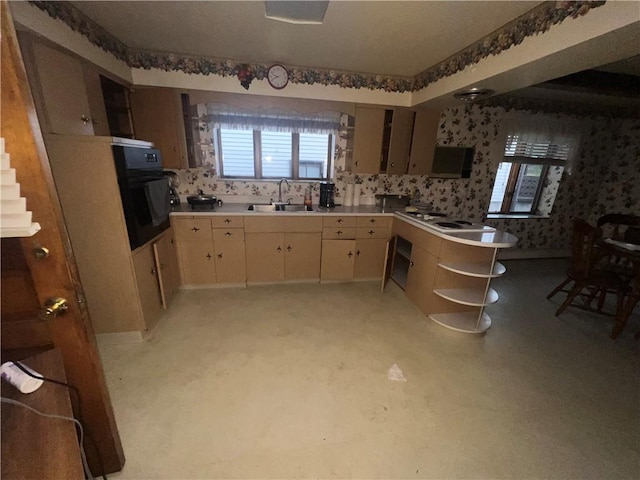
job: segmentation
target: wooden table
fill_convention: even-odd
[[[3,479],[84,479],[76,428],[73,422],[62,420],[42,417],[20,406],[1,403],[1,469],[0,474]],[[35,393],[23,394],[3,379],[1,387],[2,396],[21,402],[44,413],[66,416],[73,416],[67,387],[45,382]],[[61,356],[58,350],[53,349],[21,361],[45,377],[67,382]]]
[[[621,258],[630,260],[633,266],[634,275],[631,281],[631,292],[625,301],[622,309],[616,315],[615,323],[610,338],[615,339],[621,332],[625,326],[634,309],[640,300],[640,250],[632,250],[610,243],[604,241],[599,243],[599,247],[601,250],[601,256],[612,255]]]

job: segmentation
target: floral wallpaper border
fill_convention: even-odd
[[[584,15],[594,8],[604,5],[606,0],[592,1],[559,1],[545,2],[501,28],[459,52],[413,77],[388,76],[303,67],[288,66],[292,83],[307,84],[335,85],[345,88],[380,90],[399,93],[417,91],[438,80],[450,76],[483,59],[501,52],[519,44],[527,37],[546,32],[554,25],[562,22],[568,18],[575,18]],[[235,76],[248,70],[258,79],[265,79],[269,64],[251,63],[197,56],[129,49],[126,45],[68,1],[40,1],[30,0],[29,3],[66,24],[73,30],[85,36],[90,42],[126,62],[130,67],[148,69],[155,68],[167,71],[180,71],[191,74]]]

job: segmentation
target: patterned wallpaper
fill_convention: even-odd
[[[334,180],[336,184],[336,202],[341,203],[347,183],[362,183],[362,200],[378,193],[411,194],[416,187],[420,191],[421,201],[451,215],[486,223],[519,236],[518,249],[559,249],[568,247],[573,217],[587,218],[594,222],[601,213],[632,213],[640,215],[640,119],[614,120],[598,117],[582,118],[588,127],[588,134],[583,135],[581,148],[571,176],[554,168],[544,191],[549,193],[557,189],[557,194],[548,218],[532,219],[485,219],[500,154],[494,151],[502,119],[505,114],[504,108],[476,105],[459,107],[442,111],[438,135],[438,145],[475,146],[475,155],[470,179],[433,179],[426,176],[394,175],[355,175],[345,171],[346,159],[346,131],[342,132],[336,143],[336,155]],[[205,167],[179,171],[181,194],[190,194],[200,189],[222,195],[276,197],[277,193],[277,182],[226,181],[217,178],[215,171],[215,156],[211,143],[204,142],[201,153]],[[292,182],[290,196],[301,196],[308,183]],[[543,195],[543,213],[549,210],[551,194]],[[318,186],[314,184],[315,204],[318,200]],[[574,118],[567,115],[555,114],[556,118]]]

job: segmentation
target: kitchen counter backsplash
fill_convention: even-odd
[[[454,216],[488,224],[521,238],[517,248],[530,249],[560,249],[569,247],[572,218],[579,217],[594,221],[602,212],[640,213],[640,197],[637,193],[640,182],[640,169],[636,168],[640,149],[640,120],[608,120],[601,117],[582,117],[589,126],[589,135],[584,135],[577,163],[571,176],[559,171],[549,177],[542,193],[540,213],[549,217],[540,219],[485,219],[498,163],[502,157],[500,151],[493,151],[505,112],[503,108],[473,104],[444,110],[441,115],[437,141],[438,145],[475,146],[475,153],[471,179],[435,179],[427,176],[393,175],[355,175],[346,171],[346,131],[341,132],[336,141],[334,178],[336,185],[335,203],[342,205],[347,183],[361,183],[361,204],[372,203],[374,194],[412,194],[416,188],[419,192],[421,202]],[[179,194],[184,195],[195,193],[200,188],[206,193],[212,193],[227,201],[229,196],[247,197],[278,198],[278,181],[236,181],[219,179],[215,172],[215,155],[212,145],[203,145],[201,155],[205,167],[179,171]],[[291,187],[283,186],[283,197],[300,201],[309,182],[291,182]],[[319,188],[317,182],[312,183],[315,205],[319,199]],[[561,114],[553,114],[558,118],[576,118]],[[533,116],[537,113],[522,112]]]

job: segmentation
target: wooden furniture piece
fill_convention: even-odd
[[[112,137],[56,135],[47,135],[45,139],[54,179],[56,184],[78,267],[89,305],[96,333],[144,332],[154,327],[162,312],[162,297],[158,275],[159,266],[155,264],[153,242],[162,242],[163,235],[171,235],[167,231],[132,252],[130,247],[126,224],[122,207],[111,144]],[[175,255],[175,249],[165,249],[168,264]],[[165,292],[165,300],[171,297],[170,292]]]
[[[1,430],[1,475],[3,479],[59,478],[80,480],[85,478],[81,460],[76,427],[71,421],[42,417],[20,406],[2,403],[1,408],[2,423]],[[46,414],[73,417],[68,388],[45,381],[36,392],[25,395],[3,380],[1,386],[2,397],[18,401]],[[61,354],[58,350],[54,349],[20,361],[25,365],[30,367],[43,376],[63,382],[67,382]]]
[[[189,167],[188,160],[183,105],[180,92],[174,89],[164,88],[148,88],[140,87],[132,91],[129,95],[131,111],[136,138],[154,143],[154,145],[162,154],[164,168],[179,169]]]
[[[15,310],[22,312],[24,320],[30,314],[37,318],[36,304],[39,310],[51,298],[66,298],[67,306],[65,312],[46,322],[47,341],[60,350],[68,380],[78,388],[83,404],[84,424],[96,442],[84,442],[90,468],[95,476],[121,470],[125,460],[100,358],[94,336],[94,332],[71,244],[63,218],[56,187],[54,183],[20,55],[11,18],[11,10],[4,3],[3,7],[0,55],[2,59],[1,74],[0,129],[12,154],[12,164],[30,209],[42,228],[34,236],[20,240],[19,245],[28,270],[28,286],[15,285],[15,289],[7,290],[4,285],[0,292],[3,300],[10,294],[14,300],[21,299]],[[4,325],[4,307],[0,313]],[[2,342],[9,341],[3,332]],[[47,478],[47,474],[36,478]]]
[[[496,259],[498,249],[514,246],[517,238],[505,232],[442,234],[430,230],[425,226],[418,226],[414,220],[395,217],[393,224],[396,245],[392,267],[391,277],[406,293],[409,299],[433,321],[447,328],[464,333],[484,333],[491,325],[491,320],[484,307],[497,301],[498,293],[490,287],[491,279],[504,274],[506,270]]]
[[[586,305],[588,306],[598,292],[614,291],[617,296],[616,316],[621,314],[625,295],[631,290],[628,282],[613,272],[595,268],[597,257],[594,250],[596,243],[601,237],[601,230],[582,219],[575,219],[573,227],[571,260],[566,279],[548,294],[547,299],[551,298],[564,289],[569,283],[573,282],[571,289],[567,291],[567,297],[555,313],[556,316],[560,315],[573,301],[578,295],[583,294],[585,289],[591,289],[589,300]]]
[[[318,282],[320,274],[322,216],[292,216],[291,215],[244,216],[246,252],[247,283],[267,283],[292,280]]]
[[[410,158],[407,173],[411,175],[425,175],[430,173],[433,161],[439,124],[440,115],[440,111],[428,110],[420,110],[416,112],[415,117],[411,147]]]

